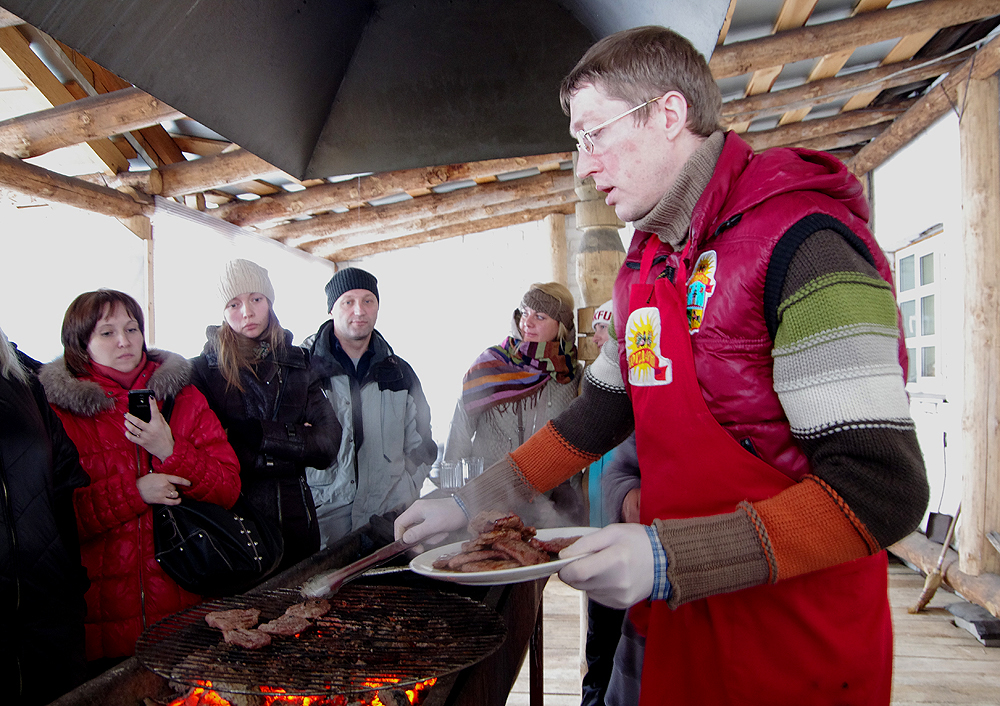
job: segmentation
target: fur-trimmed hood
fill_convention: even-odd
[[[103,387],[94,380],[74,377],[67,368],[63,356],[41,367],[39,378],[49,402],[78,416],[92,417],[105,410],[113,408],[116,402],[106,394]],[[150,378],[149,385],[158,400],[174,397],[191,381],[192,367],[190,362],[182,356],[165,350],[148,349],[146,359],[160,364]]]

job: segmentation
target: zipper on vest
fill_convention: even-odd
[[[717,236],[725,230],[729,229],[737,225],[742,220],[742,213],[738,213],[725,221],[717,227],[713,234],[713,237]]]
[[[749,437],[747,437],[742,439],[738,442],[743,448],[755,456],[760,458],[759,454],[758,454],[752,441]]]

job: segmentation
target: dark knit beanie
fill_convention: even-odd
[[[325,287],[328,301],[327,311],[331,311],[335,302],[346,292],[356,289],[363,289],[372,292],[378,301],[379,297],[376,277],[368,272],[358,268],[350,267],[339,271],[334,275]]]

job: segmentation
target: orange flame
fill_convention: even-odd
[[[288,695],[284,689],[266,686],[262,686],[258,689],[264,694],[272,694],[264,697],[263,706],[345,706],[348,702],[344,696],[310,696]],[[194,688],[186,695],[171,702],[168,706],[231,706],[230,702],[217,692],[213,690],[211,681],[203,681],[200,686]],[[437,683],[435,677],[416,684],[404,691],[410,704],[417,704],[423,692]],[[391,677],[366,679],[362,684],[373,691],[391,686],[399,683],[400,679]],[[369,706],[386,706],[375,694]]]

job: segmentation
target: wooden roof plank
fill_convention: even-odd
[[[544,207],[525,210],[514,213],[485,217],[398,238],[379,241],[374,243],[347,248],[330,253],[324,258],[337,262],[342,262],[391,251],[416,246],[422,244],[540,220],[553,213],[572,214],[575,210],[575,204],[569,203],[560,206]]]
[[[957,68],[975,52],[974,48],[953,57],[925,60],[913,60],[852,73],[845,76],[818,80],[787,89],[727,102],[722,105],[723,125],[729,120],[745,119],[751,120],[781,113],[790,109],[810,109],[815,106],[832,102],[838,98],[867,89],[875,91],[942,75]]]
[[[803,26],[814,10],[817,0],[784,0],[772,30],[772,34]],[[756,95],[769,92],[783,69],[783,65],[777,65],[764,69],[757,69],[750,78],[745,91],[745,96]],[[749,128],[750,122],[738,122],[731,125],[731,129],[741,134]]]
[[[1000,14],[1000,0],[923,0],[894,8],[865,13],[845,19],[789,30],[779,34],[717,47],[708,65],[716,79],[738,76],[756,70],[813,58],[855,47],[907,36],[916,33],[960,24]]]
[[[570,189],[514,199],[504,202],[472,207],[452,212],[407,220],[390,226],[380,227],[376,224],[367,231],[333,235],[318,241],[300,247],[305,251],[323,256],[341,248],[380,240],[396,238],[454,225],[459,225],[474,220],[507,214],[513,214],[529,209],[554,207],[577,202],[578,198],[574,191]]]
[[[478,208],[485,208],[524,198],[539,198],[553,192],[573,190],[574,181],[572,173],[568,171],[548,172],[531,177],[488,184],[441,194],[432,193],[401,202],[376,208],[354,209],[345,213],[332,213],[259,231],[263,235],[297,247],[335,235],[374,231],[412,222],[423,217],[433,218]]]
[[[152,211],[152,200],[140,202],[131,196],[111,188],[72,177],[68,177],[0,153],[0,184],[17,192],[45,200],[64,204],[116,218],[129,218],[142,215],[150,215]]]
[[[892,65],[910,58],[934,36],[937,30],[929,30],[903,37],[886,56],[881,65]],[[844,112],[858,109],[868,105],[876,98],[880,91],[868,91],[856,95],[849,99],[842,108]]]
[[[903,113],[913,102],[897,107],[873,110],[869,109],[841,114],[830,118],[810,120],[772,129],[746,133],[742,137],[758,152],[773,147],[785,146],[822,136],[831,135],[893,120]]]
[[[213,211],[214,215],[237,225],[247,226],[292,219],[340,206],[354,208],[367,201],[420,188],[429,188],[451,181],[457,181],[521,170],[556,161],[572,160],[572,152],[560,153],[418,168],[370,175],[344,182],[313,187],[302,191],[264,198],[253,202],[234,202]]]
[[[846,50],[825,55],[817,60],[810,73],[807,80],[811,82],[833,77],[842,70],[853,53],[854,49],[844,49]],[[861,13],[885,9],[892,0],[858,0],[852,9],[851,15],[853,16]],[[801,121],[809,114],[811,108],[801,108],[783,114],[778,123],[779,126]]]
[[[855,175],[860,176],[867,173],[881,164],[921,133],[951,108],[958,95],[959,84],[970,79],[984,78],[1000,71],[1000,37],[995,37],[960,67],[918,100],[906,113],[896,119],[884,133],[863,148],[846,164]]]
[[[60,148],[98,139],[177,117],[180,113],[137,88],[132,87],[111,93],[82,99],[49,109],[0,122],[0,152],[21,158],[38,156]]]
[[[40,93],[51,106],[58,106],[71,102],[75,99],[68,90],[30,48],[27,38],[15,27],[2,27],[0,31],[0,50],[9,60],[12,66],[24,76]],[[128,170],[128,161],[116,147],[108,139],[98,139],[87,142],[99,161],[104,164],[109,173]]]

